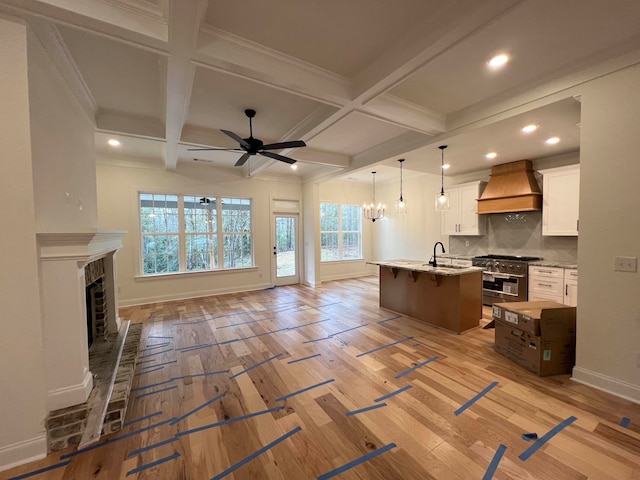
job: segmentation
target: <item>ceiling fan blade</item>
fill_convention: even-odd
[[[240,158],[235,164],[236,167],[244,165],[251,155],[250,153],[244,153]]]
[[[293,159],[285,156],[270,152],[266,151],[267,152],[260,151],[258,153],[264,156],[277,160],[284,162],[288,164],[293,164],[297,161]]]
[[[189,148],[188,151],[242,151],[242,149],[236,148],[233,149],[229,148]]]
[[[224,133],[235,140],[242,146],[248,149],[252,148],[251,147],[249,143],[242,138],[236,134],[230,131],[226,130],[220,130]]]
[[[306,147],[306,143],[300,139],[295,141],[291,141],[275,143],[262,146],[260,150],[272,150],[289,148],[293,148]]]

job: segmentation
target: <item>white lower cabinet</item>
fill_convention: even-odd
[[[577,306],[577,270],[557,267],[529,266],[528,291],[528,301],[553,301],[570,306]]]

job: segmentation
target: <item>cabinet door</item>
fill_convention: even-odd
[[[570,306],[577,306],[577,302],[578,286],[577,281],[573,280],[566,280],[565,283],[565,292],[563,304]]]
[[[450,188],[447,192],[449,196],[449,210],[441,212],[441,226],[442,234],[447,235],[458,235],[459,215],[459,190],[456,188]]]
[[[578,236],[579,200],[579,166],[573,166],[543,171],[543,217],[542,234],[552,236]]]
[[[478,185],[470,185],[459,189],[460,209],[460,215],[458,232],[462,235],[479,235],[479,216],[477,213]]]

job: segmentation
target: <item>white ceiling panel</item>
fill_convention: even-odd
[[[348,115],[309,141],[308,145],[319,150],[341,152],[349,155],[353,155],[364,150],[370,146],[375,146],[409,131],[408,130],[370,117],[359,113],[355,112]]]
[[[349,77],[355,75],[375,59],[382,51],[419,25],[427,23],[434,13],[443,8],[443,2],[435,0],[375,0],[323,1],[319,0],[305,1],[275,0],[266,1],[252,0],[238,0],[231,2],[211,1],[204,19],[208,24],[333,72]]]
[[[81,30],[60,26],[59,29],[64,41],[93,96],[100,111],[117,112],[124,115],[153,118],[164,122],[164,97],[166,93],[163,89],[165,82],[166,58],[157,54]]]
[[[583,68],[588,58],[590,64],[594,59],[590,56],[597,56],[614,46],[620,46],[639,36],[640,2],[615,2],[572,0],[536,0],[522,3],[507,13],[428,63],[414,75],[393,89],[391,93],[404,99],[446,114],[452,113],[503,92],[529,84],[548,80],[565,68]],[[512,59],[502,70],[492,71],[485,64],[493,55],[500,52],[507,52]]]
[[[230,130],[244,138],[249,137],[249,120],[244,114],[244,109],[254,109],[257,113],[253,121],[254,137],[262,139],[266,143],[278,141],[317,107],[319,103],[289,93],[234,76],[199,67],[196,72],[187,119],[187,126],[203,129]]]

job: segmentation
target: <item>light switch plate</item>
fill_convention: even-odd
[[[614,270],[624,272],[637,272],[637,257],[614,257]]]

